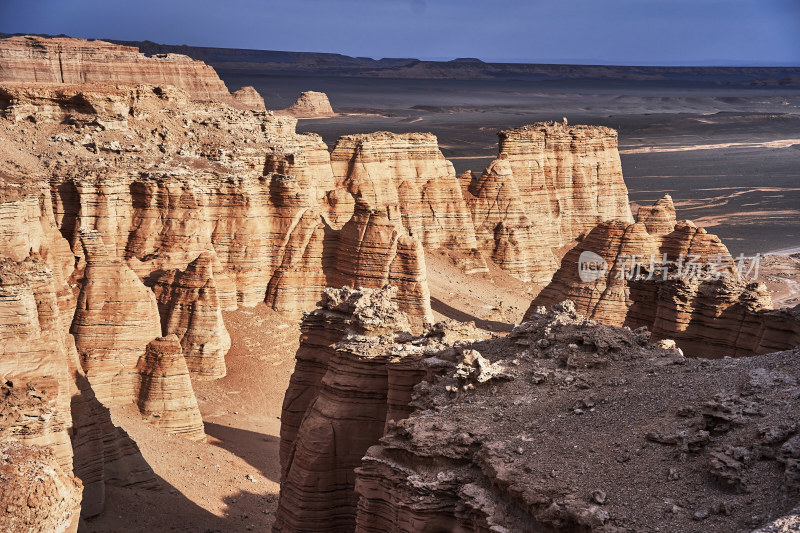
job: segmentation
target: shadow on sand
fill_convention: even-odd
[[[462,322],[474,322],[477,328],[492,332],[509,332],[513,329],[513,325],[502,322],[482,319],[452,307],[431,296],[431,306],[434,311],[443,315],[448,318]]]
[[[280,439],[274,436],[256,432],[227,426],[210,422],[205,422],[205,433],[219,441],[211,443],[228,451],[239,457],[258,470],[267,478],[278,483],[280,478],[280,466],[278,460],[278,452]]]

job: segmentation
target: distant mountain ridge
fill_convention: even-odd
[[[149,41],[128,41],[112,39],[101,39],[108,42],[137,47],[146,55],[173,53],[183,54],[211,65],[221,74],[239,74],[333,76],[432,79],[514,79],[537,81],[568,79],[673,82],[741,86],[800,87],[800,67],[769,66],[765,67],[630,66],[504,63],[488,63],[475,58],[460,58],[449,61],[429,61],[410,58],[390,58],[376,59],[331,53],[277,51],[161,44]],[[12,35],[0,33],[0,38]]]

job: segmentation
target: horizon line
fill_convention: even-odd
[[[336,55],[356,59],[368,59],[374,61],[403,59],[430,62],[445,63],[460,60],[476,60],[486,64],[540,65],[557,66],[598,67],[667,68],[800,68],[800,64],[779,62],[771,63],[751,63],[745,60],[720,59],[716,60],[694,60],[686,63],[666,62],[647,64],[619,62],[603,62],[599,59],[549,59],[536,61],[519,58],[498,58],[486,59],[474,57],[425,56],[421,57],[399,56],[390,56],[380,57],[360,55],[351,55],[340,52],[329,52],[301,50],[284,50],[261,48],[243,48],[212,45],[183,44],[172,44],[154,41],[147,39],[140,40],[122,39],[111,37],[75,37],[65,34],[28,33],[24,32],[9,33],[1,32],[8,36],[33,36],[51,38],[71,38],[109,42],[116,41],[135,43],[150,43],[163,46],[195,48],[209,48],[213,49],[306,54],[319,54]]]

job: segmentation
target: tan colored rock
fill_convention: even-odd
[[[485,268],[472,237],[471,222],[450,164],[441,156],[433,136],[366,136],[355,143],[363,147],[347,156],[359,161],[371,161],[369,174],[335,176],[327,148],[319,136],[294,134],[295,119],[238,111],[221,104],[196,105],[177,89],[144,86],[107,88],[97,85],[77,87],[30,86],[15,94],[14,109],[40,110],[46,105],[58,110],[37,117],[37,128],[51,132],[45,142],[20,147],[20,152],[43,153],[57,162],[39,173],[50,174],[56,223],[79,259],[85,256],[79,239],[81,230],[98,230],[109,253],[132,269],[149,286],[165,271],[184,270],[201,252],[215,252],[214,276],[221,307],[251,306],[265,299],[272,308],[295,315],[314,307],[324,287],[348,284],[379,287],[396,279],[410,312],[423,323],[429,310],[424,298],[422,256],[414,242],[400,236],[406,233],[399,202],[415,206],[412,228],[431,228],[426,237],[433,248],[444,248],[470,271]],[[398,229],[400,260],[391,262],[396,250],[381,251],[392,273],[377,280],[367,254],[356,262],[361,266],[337,265],[342,228],[352,219],[356,204],[352,191],[369,186],[367,180],[397,189],[390,217]],[[67,119],[83,125],[118,122],[119,127],[77,136],[59,122]],[[100,104],[74,107],[78,95]],[[371,246],[395,246],[390,232],[387,239]],[[395,162],[378,162],[388,152]],[[167,164],[164,154],[170,154],[177,162]],[[62,160],[48,150],[66,154]],[[4,124],[14,129],[21,127],[15,122]],[[125,111],[115,118],[116,106]],[[422,294],[422,304],[413,303]]]
[[[499,156],[479,177],[472,177],[467,186],[466,198],[472,214],[480,250],[518,278],[539,283],[547,283],[558,266],[558,256],[554,252],[590,230],[599,223],[609,220],[632,221],[617,148],[617,133],[609,128],[589,126],[569,126],[558,123],[538,123],[500,132]]]
[[[333,257],[338,241],[337,234],[324,220],[319,211],[308,209],[302,213],[289,234],[281,252],[280,262],[271,279],[266,294],[266,303],[275,310],[293,315],[301,311],[314,308],[319,300],[323,290],[327,287],[334,284],[331,280],[336,277],[332,274],[334,268]]]
[[[0,39],[0,82],[25,83],[78,84],[136,84],[171,85],[185,90],[198,100],[223,100],[229,97],[227,89],[211,66],[178,54],[168,54],[146,57],[134,47],[122,46],[100,41],[90,41],[79,39],[20,36]]]
[[[137,404],[143,416],[147,421],[169,433],[175,434],[193,440],[203,440],[205,436],[203,422],[192,386],[187,361],[184,357],[178,337],[174,334],[155,339],[149,343],[145,354],[140,358],[137,368],[140,379]]]
[[[76,300],[61,296],[59,288],[64,282],[53,279],[56,272],[34,255],[19,263],[5,258],[0,263],[0,381],[18,392],[24,385],[25,402],[32,403],[25,411],[13,410],[5,415],[0,430],[3,439],[18,441],[26,445],[44,447],[50,450],[65,472],[73,471],[84,487],[81,510],[82,516],[94,516],[104,508],[106,483],[150,487],[157,486],[154,474],[126,433],[113,425],[107,408],[98,402],[80,364],[72,337],[68,332]],[[36,410],[37,416],[31,418],[31,409]],[[12,405],[23,405],[17,400]]]
[[[62,325],[56,284],[45,263],[37,257],[29,257],[20,262],[4,259],[0,260],[0,380],[10,387],[9,392],[24,390],[26,382],[34,384],[39,390],[32,399],[39,409],[47,409],[44,421],[33,420],[33,427],[27,427],[24,417],[12,425],[6,418],[0,433],[10,433],[16,441],[49,448],[65,469],[72,465],[73,455],[69,431],[73,424],[70,415],[71,385],[73,381],[68,364],[66,332]]]
[[[107,405],[116,405],[135,400],[136,380],[136,366],[148,343],[161,334],[157,302],[153,294],[125,264],[113,257],[96,231],[83,231],[80,235],[87,262],[74,320],[71,329],[83,368],[98,398]]]
[[[284,416],[289,415],[292,431],[281,431],[282,470],[280,500],[273,531],[342,531],[352,529],[355,524],[356,495],[353,491],[352,474],[369,445],[383,433],[387,409],[387,361],[396,333],[407,331],[408,322],[392,298],[398,291],[389,288],[378,291],[327,290],[323,308],[309,315],[306,326],[326,327],[331,322],[340,324],[334,331],[344,326],[343,342],[338,343],[333,350],[325,347],[315,359],[327,367],[324,375],[312,370],[308,343],[298,351],[298,364],[284,402]],[[305,411],[299,419],[300,409],[304,405]],[[310,375],[299,376],[311,369]]]
[[[264,100],[254,87],[250,86],[245,86],[231,93],[234,106],[241,109],[261,111],[266,111]]]
[[[581,242],[567,253],[553,279],[534,300],[525,316],[530,317],[537,306],[549,306],[567,299],[574,302],[579,313],[604,323],[615,325],[629,324],[635,327],[652,324],[652,319],[640,319],[636,317],[651,317],[653,312],[641,308],[645,301],[634,307],[629,281],[632,276],[639,275],[658,279],[668,275],[668,264],[692,261],[698,265],[714,262],[729,268],[734,264],[727,249],[715,235],[709,234],[689,221],[676,222],[671,198],[667,195],[651,208],[641,208],[639,214],[644,218],[632,224],[619,221],[604,222],[592,229]],[[605,266],[601,273],[584,278],[578,266],[582,256],[598,257]]]
[[[675,222],[675,210],[670,197],[666,196],[651,207],[641,207],[636,224],[613,222],[600,224],[588,234],[580,244],[568,252],[553,280],[533,301],[525,317],[530,318],[539,306],[548,306],[565,299],[573,300],[577,312],[603,323],[634,328],[647,327],[656,339],[674,339],[687,354],[711,358],[760,354],[792,348],[800,343],[797,310],[772,311],[771,299],[764,286],[738,279],[735,262],[719,239],[688,221]],[[605,266],[605,270],[584,280],[578,266],[584,254],[592,252]],[[652,256],[656,263],[650,264]]]
[[[398,305],[416,325],[433,322],[429,290],[427,285],[424,252],[420,242],[406,233],[405,229],[381,210],[371,211],[358,204],[352,218],[340,231],[335,263],[336,273],[328,277],[329,285],[371,288],[376,289],[390,284],[398,287]]]
[[[486,265],[478,250],[470,213],[465,204],[460,182],[456,176],[452,163],[446,160],[439,149],[437,138],[428,133],[393,134],[386,131],[368,134],[348,135],[340,138],[331,155],[331,163],[336,181],[361,204],[374,211],[386,211],[389,217],[407,230],[408,234],[421,242],[426,249],[442,249],[455,256],[467,272],[487,272]]]
[[[215,255],[211,252],[204,252],[188,265],[185,271],[175,270],[168,271],[161,275],[155,284],[154,289],[161,319],[161,329],[164,336],[174,334],[179,339],[187,367],[194,377],[205,379],[216,379],[225,376],[226,370],[224,358],[231,345],[231,340],[224,323],[213,273]]]
[[[285,114],[299,118],[326,118],[336,116],[333,110],[326,94],[322,92],[310,91],[306,91],[301,93],[293,105],[278,112],[282,114]]]

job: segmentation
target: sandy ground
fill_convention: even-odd
[[[124,428],[139,445],[145,458],[162,481],[163,489],[154,491],[109,487],[106,513],[88,523],[87,532],[147,532],[162,531],[213,532],[268,531],[272,523],[277,501],[279,474],[278,448],[281,404],[292,371],[299,338],[299,320],[279,315],[260,304],[254,308],[225,313],[225,320],[232,339],[232,347],[226,358],[229,374],[221,380],[194,383],[207,434],[206,442],[194,442],[165,434],[142,421],[133,405],[111,411],[115,422]]]
[[[506,273],[493,264],[489,264],[490,272],[470,275],[465,274],[444,254],[426,251],[426,261],[432,308],[436,320],[451,319],[463,322],[475,322],[476,326],[487,331],[498,332],[509,332],[515,324],[519,323],[533,298],[537,295],[541,287],[536,285],[522,282]]]

